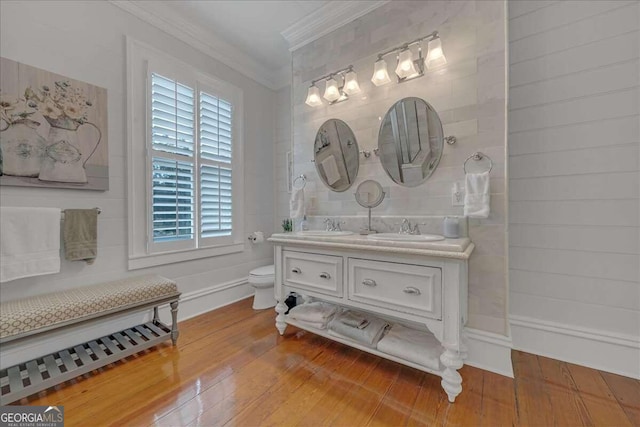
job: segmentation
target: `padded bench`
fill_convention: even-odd
[[[0,404],[5,405],[116,361],[155,345],[170,338],[175,346],[179,334],[177,326],[177,315],[180,293],[175,282],[157,275],[147,275],[90,286],[0,303],[0,345],[30,338],[47,332],[145,309],[153,308],[153,321],[57,352],[0,371]],[[170,303],[172,318],[171,329],[159,321],[158,306]]]

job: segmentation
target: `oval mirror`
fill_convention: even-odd
[[[338,192],[342,192],[348,189],[352,184],[356,178],[359,167],[359,150],[354,133],[346,123],[337,119],[331,119],[323,123],[316,135],[314,147],[314,159],[317,172],[320,177],[326,186],[332,190]]]
[[[366,180],[361,183],[357,188],[355,195],[357,203],[366,208],[370,209],[378,206],[383,200],[385,196],[385,191],[384,193],[383,188],[377,181],[371,180]]]
[[[407,97],[394,104],[385,115],[380,127],[378,139],[378,151],[381,163],[388,176],[396,183],[404,186],[413,187],[422,183],[427,180],[437,167],[443,152],[444,138],[441,120],[433,107],[422,99],[414,97]]]

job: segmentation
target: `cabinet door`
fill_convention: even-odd
[[[442,302],[442,274],[440,268],[429,267],[405,264],[349,258],[348,263],[348,299],[355,301],[396,311],[441,320]]]
[[[342,297],[343,293],[343,282],[342,278],[343,266],[343,257],[290,251],[284,251],[283,274],[285,285],[293,288],[315,292],[321,294]]]

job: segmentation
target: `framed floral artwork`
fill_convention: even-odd
[[[109,190],[107,119],[107,90],[102,88],[0,57],[0,185],[66,188],[94,190]]]

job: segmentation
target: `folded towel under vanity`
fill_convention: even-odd
[[[484,172],[482,173],[467,173],[465,179],[464,215],[473,218],[488,218],[490,211],[490,179],[489,172]]]
[[[325,302],[317,301],[294,306],[289,312],[288,316],[293,319],[311,324],[318,324],[326,326],[328,322],[337,311],[338,307],[332,304],[327,303]]]
[[[388,332],[377,344],[377,349],[384,353],[404,359],[435,370],[439,370],[439,356],[442,352],[442,348],[438,340],[429,332],[412,329],[395,323]]]
[[[369,320],[367,318],[365,314],[360,313],[353,311],[348,310],[344,312],[340,315],[340,321],[346,325],[360,329],[365,328],[369,324]]]
[[[61,210],[57,208],[41,208],[1,207],[0,212],[0,282],[7,282],[21,278],[56,273],[60,272],[60,226]]]
[[[381,319],[372,316],[367,319],[369,321],[368,325],[361,329],[347,325],[341,321],[343,313],[339,313],[328,323],[328,334],[340,338],[352,340],[370,347],[375,348],[377,343],[389,326],[387,322]]]

